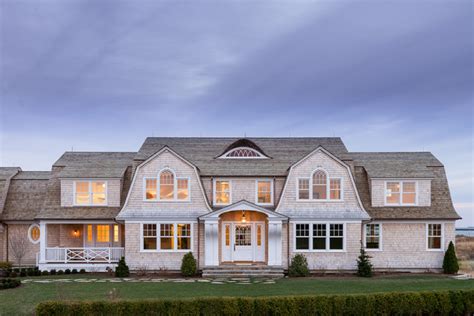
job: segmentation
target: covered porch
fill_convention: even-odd
[[[41,269],[66,268],[76,268],[80,269],[92,266],[108,266],[115,265],[124,254],[124,225],[111,221],[104,221],[102,222],[40,222],[40,251],[37,256],[37,264]]]

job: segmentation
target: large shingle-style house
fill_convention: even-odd
[[[256,267],[279,271],[285,270],[294,254],[305,254],[311,270],[354,270],[361,246],[369,250],[375,269],[386,270],[423,271],[441,269],[445,248],[454,238],[454,225],[459,216],[454,210],[443,165],[430,152],[349,152],[340,138],[146,138],[138,152],[66,152],[53,164],[51,172],[23,171],[19,168],[0,168],[0,260],[18,261],[18,249],[24,247],[23,264],[37,264],[42,269],[82,268],[99,271],[115,265],[123,255],[131,269],[179,271],[182,255],[192,250],[200,268],[206,275],[230,268],[250,271]]]

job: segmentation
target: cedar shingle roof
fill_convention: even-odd
[[[145,141],[134,159],[142,162],[167,145],[174,151],[188,160],[198,168],[201,176],[286,176],[289,167],[306,155],[321,146],[336,156],[342,159],[346,156],[347,150],[340,137],[289,138],[245,138],[260,148],[263,153],[272,158],[266,159],[221,159],[215,158],[224,153],[225,149],[232,148],[233,142],[242,142],[241,138],[188,138],[148,137]]]

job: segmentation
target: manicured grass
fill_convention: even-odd
[[[82,300],[143,299],[207,297],[240,296],[268,296],[291,295],[345,294],[405,291],[428,291],[435,290],[468,289],[474,288],[474,280],[456,280],[443,276],[432,275],[416,276],[406,275],[408,276],[386,276],[367,279],[354,277],[330,277],[295,279],[282,279],[273,284],[250,284],[246,285],[236,284],[182,283],[165,282],[161,283],[108,283],[75,283],[25,284],[18,288],[0,291],[0,315],[7,315],[32,314],[37,303],[48,300]]]

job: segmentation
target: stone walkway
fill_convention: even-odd
[[[269,278],[222,278],[208,279],[204,278],[200,279],[171,278],[97,278],[99,279],[89,278],[74,279],[27,279],[20,281],[24,284],[29,283],[41,283],[45,284],[54,283],[128,283],[134,283],[138,282],[149,283],[198,283],[221,284],[238,284],[242,285],[257,284],[274,284],[276,283],[275,279]]]

